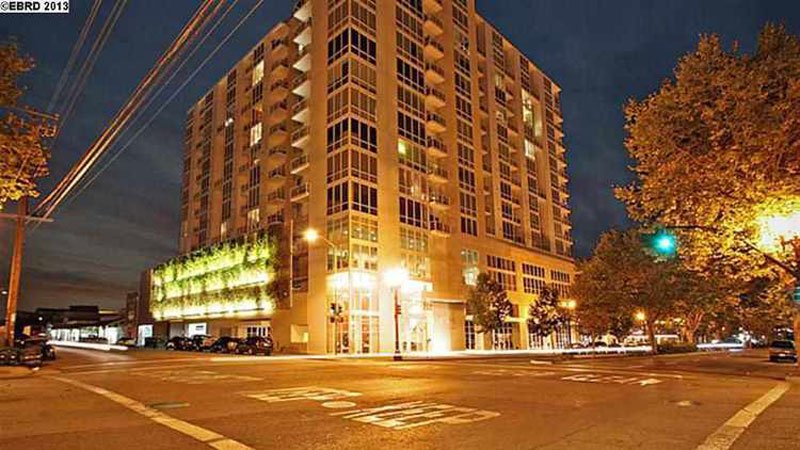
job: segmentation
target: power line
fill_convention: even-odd
[[[263,2],[263,0],[259,0],[225,37],[175,91],[161,105],[144,125],[140,127],[132,137],[126,141],[124,145],[112,155],[112,156],[76,193],[75,192],[64,206],[69,205],[115,161],[149,126],[157,117],[174,99],[197,74],[233,35],[252,15]],[[175,75],[174,73],[167,82],[168,83]]]
[[[69,91],[62,109],[61,110],[60,126],[54,140],[55,145],[75,106],[82,93],[89,76],[98,58],[101,51],[108,39],[128,0],[119,0],[113,7],[95,40],[86,58],[80,68],[73,83],[73,88]]]
[[[59,98],[60,93],[64,86],[80,53],[89,31],[93,24],[103,0],[95,0],[80,32],[78,38],[74,44],[67,62],[60,76],[47,107],[48,112],[52,111]]]
[[[36,212],[47,218],[59,204],[81,180],[92,166],[114,141],[120,132],[136,113],[144,100],[149,94],[153,84],[158,80],[164,67],[171,65],[174,61],[194,38],[197,32],[212,18],[218,7],[208,11],[214,0],[205,0],[177,37],[141,81],[129,99],[115,115],[111,122],[68,173],[58,184],[52,192],[37,206]]]

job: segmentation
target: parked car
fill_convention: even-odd
[[[17,348],[28,349],[33,353],[39,352],[42,360],[56,360],[56,353],[54,347],[48,343],[46,337],[28,337],[21,341],[18,341]]]
[[[266,356],[270,356],[272,351],[273,345],[271,337],[262,337],[250,337],[240,340],[236,348],[236,353],[250,355],[262,354]]]
[[[192,350],[193,346],[191,339],[181,336],[176,336],[169,339],[166,344],[166,350],[172,350],[187,351]]]
[[[135,347],[136,345],[136,341],[134,338],[130,337],[122,337],[117,340],[116,345],[126,346],[127,347]]]
[[[233,337],[227,336],[222,336],[215,341],[211,346],[209,350],[216,353],[231,353],[235,352],[241,339]]]
[[[769,347],[769,360],[772,362],[777,362],[781,360],[787,360],[795,362],[798,362],[797,351],[794,342],[787,340],[774,340]]]
[[[198,351],[209,351],[211,347],[215,342],[217,338],[207,335],[195,335],[191,338],[193,345],[193,350]]]
[[[164,337],[160,336],[153,336],[149,337],[145,337],[144,342],[144,348],[151,348],[155,349],[166,345],[166,341]]]

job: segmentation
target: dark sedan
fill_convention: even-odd
[[[781,360],[787,360],[797,362],[797,352],[795,348],[794,342],[787,340],[776,340],[771,343],[769,350],[769,360],[772,362],[777,362]]]
[[[211,345],[210,350],[211,352],[220,353],[234,353],[242,339],[228,336],[223,336],[219,338]]]

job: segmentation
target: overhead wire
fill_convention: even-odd
[[[233,35],[244,22],[248,20],[264,0],[259,0],[237,24],[209,54],[191,74],[172,93],[160,106],[155,112],[149,115],[149,120],[140,127],[92,176],[73,194],[69,198],[63,206],[68,206],[100,176],[106,171],[109,167],[152,123],[158,116],[174,99]],[[157,93],[149,100],[143,111],[147,109],[166,87],[200,47],[222,22],[239,0],[234,0],[233,2],[220,18],[187,57],[159,89]]]
[[[64,68],[57,82],[56,86],[47,106],[47,111],[52,112],[59,99],[61,92],[65,85],[81,51],[100,9],[103,0],[95,0],[86,19],[80,31],[78,38],[72,48],[70,55]]]
[[[60,114],[59,126],[53,141],[55,145],[61,133],[69,119],[84,89],[90,74],[117,21],[121,15],[128,0],[118,0],[114,5],[109,13],[88,54],[79,69],[73,82],[72,88],[68,93],[66,97],[62,108],[57,108]]]
[[[169,47],[144,77],[128,100],[116,114],[109,125],[93,143],[65,177],[58,184],[55,188],[37,207],[35,212],[43,217],[48,217],[58,205],[78,183],[97,160],[107,149],[130,119],[136,113],[142,102],[147,96],[152,84],[161,76],[161,69],[173,63],[173,58],[179,55],[199,29],[213,17],[211,13],[219,8],[209,9],[214,0],[205,0]]]

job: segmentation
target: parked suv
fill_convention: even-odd
[[[227,353],[231,353],[235,352],[241,339],[233,337],[227,336],[223,336],[219,338],[211,345],[210,350],[212,352],[218,353],[222,352]]]
[[[266,356],[271,355],[273,344],[271,337],[249,337],[240,341],[236,349],[236,353],[250,355],[262,354]]]

